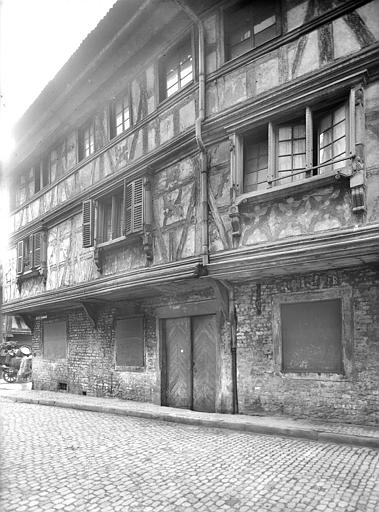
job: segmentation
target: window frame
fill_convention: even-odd
[[[82,204],[83,226],[83,247],[88,248],[93,246],[101,248],[120,242],[134,236],[141,236],[148,216],[146,211],[148,198],[146,188],[147,179],[145,175],[131,180],[125,179],[109,192],[98,197],[85,200]],[[104,209],[102,204],[106,202],[111,202],[111,240],[104,240]],[[114,226],[117,220],[117,217],[121,224],[121,235],[112,238],[112,235],[115,231]],[[121,215],[117,216],[115,210],[116,202],[114,198],[120,198],[122,193],[121,210]],[[131,205],[127,208],[128,197],[130,197],[130,190],[132,190],[132,200]],[[135,188],[138,188],[138,195],[139,201],[135,201]],[[130,222],[128,225],[128,208],[130,212]]]
[[[234,133],[231,137],[232,150],[231,155],[231,165],[235,194],[239,197],[239,201],[265,193],[278,191],[292,187],[296,187],[305,183],[309,180],[313,181],[336,175],[347,166],[355,155],[355,89],[351,87],[349,95],[344,94],[339,102],[337,97],[328,107],[333,110],[344,104],[346,109],[345,128],[346,144],[345,155],[341,161],[343,165],[326,172],[321,171],[329,165],[321,165],[318,148],[318,141],[315,149],[315,137],[317,138],[317,128],[315,124],[325,111],[320,109],[317,103],[304,107],[304,113],[303,117],[305,124],[305,168],[298,171],[292,171],[291,177],[304,174],[302,179],[294,179],[289,183],[281,183],[278,173],[278,166],[277,162],[278,156],[277,146],[278,142],[277,131],[280,126],[291,124],[300,117],[297,115],[292,118],[290,112],[286,116],[268,120],[266,125],[261,124],[243,131]],[[245,175],[245,154],[244,147],[245,141],[256,129],[259,133],[267,124],[268,156],[267,187],[256,190],[245,191],[244,185]],[[339,158],[334,163],[330,164],[334,167],[338,164]],[[318,162],[314,166],[314,161]]]
[[[29,235],[18,241],[16,245],[16,250],[17,254],[16,259],[16,274],[18,277],[32,275],[37,275],[44,270],[46,266],[47,248],[46,231],[40,230]]]
[[[122,94],[118,95],[110,104],[109,108],[110,110],[109,114],[110,124],[110,140],[121,135],[131,129],[133,126],[132,105],[130,88],[128,87],[126,91]],[[116,109],[118,102],[122,102],[123,106],[122,113],[122,130],[117,134],[117,114]],[[125,108],[125,103],[127,103],[127,109],[129,113],[129,123],[127,127],[125,127],[125,120],[124,116]]]
[[[233,30],[230,26],[230,16],[241,10],[240,5],[245,3],[250,12],[250,16],[254,19],[253,6],[242,0],[236,0],[233,4],[229,5],[222,10],[222,23],[224,38],[224,49],[225,63],[240,57],[251,51],[261,47],[271,42],[275,39],[283,34],[281,11],[281,4],[280,0],[274,0],[274,7],[275,23],[271,26],[275,26],[275,35],[272,37],[260,43],[256,44],[255,43],[254,27],[258,25],[252,24],[250,31],[251,31],[251,35],[249,37],[251,44],[249,48],[234,56],[231,55],[231,51],[230,34]]]
[[[93,155],[96,151],[96,140],[95,119],[93,118],[84,123],[79,129],[78,132],[78,162],[86,159]],[[88,130],[89,136],[89,152],[87,152],[86,147],[86,134]]]
[[[114,344],[114,367],[116,371],[145,371],[146,365],[146,354],[145,323],[145,319],[144,315],[140,314],[133,315],[123,316],[116,319],[115,333]],[[132,319],[140,319],[141,323],[141,338],[142,346],[140,347],[142,354],[142,364],[127,365],[123,364],[117,364],[117,351],[118,347],[117,332],[117,322],[126,322]],[[124,341],[126,344],[129,338],[127,336]]]
[[[160,58],[158,65],[158,78],[159,82],[158,87],[159,99],[159,103],[172,98],[195,82],[196,78],[196,51],[194,43],[194,31],[192,30],[182,37],[168,49],[164,56]],[[167,72],[168,62],[175,60],[176,64],[180,65],[180,62],[176,62],[180,59],[180,50],[184,54],[188,45],[191,52],[191,66],[192,68],[190,81],[180,86],[180,70],[178,74],[178,89],[174,91],[168,96],[167,79]]]
[[[353,313],[352,290],[350,286],[342,286],[340,287],[321,290],[281,293],[274,295],[272,301],[272,317],[273,335],[274,365],[275,373],[285,378],[296,379],[314,379],[318,380],[339,379],[347,379],[351,377],[353,370]],[[283,371],[283,351],[281,305],[317,301],[330,300],[339,299],[341,303],[341,340],[342,362],[342,373],[324,372],[321,370],[317,372],[287,372]]]
[[[49,361],[57,361],[66,360],[69,356],[68,351],[69,353],[68,334],[68,324],[67,319],[61,320],[60,318],[55,320],[48,320],[43,321],[42,330],[42,359]],[[47,325],[52,326],[56,328],[57,323],[61,324],[65,323],[65,357],[58,357],[52,358],[47,357],[46,351],[45,330]]]

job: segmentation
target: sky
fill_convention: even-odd
[[[117,0],[0,0],[0,162],[6,163],[13,146],[12,134],[13,126],[78,47],[87,34],[94,28]],[[8,217],[7,195],[0,183],[0,258],[4,257],[5,247],[1,245],[7,236],[4,232]]]

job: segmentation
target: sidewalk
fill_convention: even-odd
[[[225,428],[256,433],[295,437],[319,441],[335,442],[364,447],[379,448],[379,427],[326,422],[316,420],[296,419],[288,417],[234,415],[230,414],[206,413],[161,406],[149,403],[122,400],[114,398],[101,398],[56,392],[30,390],[31,384],[0,384],[0,398],[6,398],[17,402],[61,407],[144,418],[217,428]]]

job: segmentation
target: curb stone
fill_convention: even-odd
[[[299,438],[322,442],[330,442],[355,446],[379,449],[379,438],[373,437],[339,433],[324,431],[311,428],[294,428],[257,424],[242,421],[234,422],[227,419],[223,420],[207,418],[192,418],[176,414],[161,412],[156,413],[148,411],[132,410],[116,407],[93,404],[72,403],[58,400],[11,396],[6,397],[15,402],[75,409],[80,410],[128,416],[177,423],[214,428],[220,428],[261,434],[270,435],[276,435],[295,438]]]

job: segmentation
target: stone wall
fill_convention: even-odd
[[[360,423],[375,424],[379,421],[379,274],[375,269],[367,267],[360,270],[331,270],[326,272],[303,275],[295,275],[280,279],[261,281],[262,311],[258,314],[255,307],[256,293],[256,283],[252,282],[235,286],[238,321],[238,389],[240,414],[280,414]],[[324,374],[311,379],[304,377],[291,377],[275,372],[274,365],[272,321],[272,298],[279,293],[322,290],[347,286],[352,287],[353,326],[353,370],[350,376],[338,379]]]

